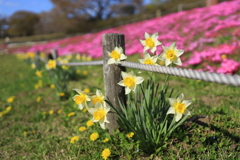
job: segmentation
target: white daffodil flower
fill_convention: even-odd
[[[158,33],[153,33],[155,34],[149,35],[149,34],[145,32],[145,36],[144,34],[145,40],[140,40],[141,43],[144,47],[144,52],[149,49],[150,49],[153,54],[155,52],[157,48],[156,48],[157,46],[163,44],[157,40],[158,38]]]
[[[184,52],[184,50],[178,50],[176,47],[175,41],[174,43],[173,43],[168,47],[162,46],[164,51],[163,52],[159,57],[159,59],[165,62],[165,66],[167,66],[172,63],[176,64],[177,65],[182,65],[181,59],[179,58]]]
[[[102,129],[105,129],[105,123],[110,123],[107,119],[107,114],[110,110],[110,107],[107,106],[106,103],[100,104],[102,103],[96,103],[95,108],[90,108],[89,107],[88,112],[93,115],[93,122],[99,122],[100,125]]]
[[[92,96],[91,99],[92,102],[95,106],[98,102],[99,103],[103,104],[105,99],[105,98],[101,91],[97,89],[96,91],[96,95]]]
[[[169,102],[171,106],[167,112],[167,114],[174,114],[175,120],[177,123],[180,120],[183,114],[186,115],[190,115],[190,113],[187,109],[187,107],[193,102],[190,100],[183,100],[184,98],[184,94],[182,93],[177,99],[175,98],[169,98]]]
[[[144,59],[139,59],[139,62],[143,64],[154,65],[159,65],[155,62],[157,62],[158,56],[156,55],[151,57],[147,52],[144,56]]]
[[[144,81],[143,77],[139,77],[134,74],[132,70],[131,72],[127,73],[125,72],[121,72],[121,73],[123,80],[118,83],[120,86],[124,86],[125,88],[125,94],[129,94],[131,90],[135,92],[136,86],[137,85],[143,82]]]
[[[56,60],[49,60],[45,66],[47,70],[54,69],[56,69]]]
[[[84,92],[78,89],[72,89],[78,92],[79,94],[80,95],[75,95],[73,98],[73,99],[78,106],[81,111],[84,107],[84,105],[87,109],[88,108],[87,101],[90,101],[91,100],[88,95]]]
[[[128,57],[123,54],[123,50],[122,47],[115,47],[115,48],[111,53],[107,51],[108,55],[111,57],[108,61],[107,63],[109,64],[120,63],[121,63],[121,60],[123,60],[127,58]]]

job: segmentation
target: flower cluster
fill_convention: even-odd
[[[110,107],[106,105],[105,98],[100,90],[96,90],[96,94],[92,96],[88,96],[85,92],[78,89],[74,89],[76,92],[77,90],[78,95],[75,95],[73,98],[73,99],[78,106],[81,111],[84,108],[86,108],[91,115],[93,116],[92,121],[93,122],[99,122],[100,125],[102,129],[105,129],[105,123],[109,123],[109,121],[107,119],[107,113],[109,112],[110,108]],[[94,107],[89,107],[88,103],[86,102],[90,102],[91,100],[91,104],[90,105]]]

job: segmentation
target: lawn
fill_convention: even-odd
[[[96,66],[74,67],[79,75],[69,82],[68,88],[66,92],[70,95],[65,98],[61,98],[55,88],[52,87],[47,72],[43,72],[43,76],[40,78],[36,76],[36,70],[32,69],[30,64],[20,60],[14,55],[5,54],[0,56],[0,96],[0,119],[1,123],[0,137],[0,159],[9,159],[13,160],[22,159],[76,159],[85,160],[102,159],[102,151],[108,147],[111,152],[109,159],[141,159],[236,159],[240,158],[239,154],[240,148],[240,122],[239,118],[240,112],[240,103],[239,99],[240,91],[239,87],[236,87],[170,76],[169,87],[178,92],[184,93],[186,99],[190,99],[194,102],[191,105],[191,114],[185,123],[176,130],[171,137],[167,139],[165,145],[159,153],[150,155],[143,152],[139,146],[139,142],[134,141],[134,135],[130,138],[126,136],[128,133],[121,131],[116,131],[111,137],[106,130],[101,129],[98,123],[91,124],[89,121],[93,117],[85,110],[79,110],[72,97],[77,93],[71,89],[78,88],[87,92],[95,93],[97,88],[103,91],[103,79],[101,66]],[[160,74],[156,74],[157,82],[161,85],[164,80],[166,75]],[[128,61],[135,61],[139,58],[137,54],[129,57]],[[92,133],[98,133],[99,137],[92,138]],[[147,77],[148,73],[142,73],[143,77]]]

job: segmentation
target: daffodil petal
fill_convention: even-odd
[[[167,112],[166,114],[175,114],[175,109],[172,107],[170,107]]]
[[[175,118],[176,122],[177,122],[181,119],[182,115],[181,113],[177,112],[176,111]]]

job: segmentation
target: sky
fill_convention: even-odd
[[[43,11],[50,11],[53,7],[53,5],[50,0],[0,0],[0,14],[1,16],[5,16],[9,17],[10,16],[15,12],[21,10],[31,11],[37,13],[39,13]],[[151,0],[144,0],[145,4],[149,2]]]
[[[0,15],[5,16],[10,16],[15,12],[21,10],[31,11],[37,13],[39,13],[43,11],[50,11],[53,6],[53,4],[49,1],[51,0],[0,0]]]

